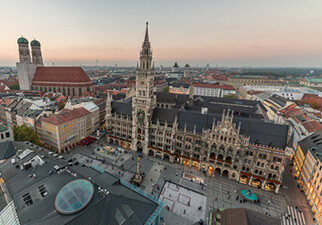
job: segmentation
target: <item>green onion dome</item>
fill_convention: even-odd
[[[40,42],[34,39],[35,40],[32,40],[30,44],[32,45],[30,46],[40,46]]]
[[[28,40],[22,36],[17,40],[18,45],[19,44],[28,44]]]

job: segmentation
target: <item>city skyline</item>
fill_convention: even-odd
[[[123,3],[99,1],[92,3],[85,1],[54,2],[31,1],[28,5],[21,1],[9,2],[3,2],[0,11],[0,26],[4,32],[3,39],[0,45],[0,65],[14,66],[18,59],[18,46],[16,41],[22,34],[29,42],[36,38],[41,44],[45,65],[78,65],[96,65],[96,60],[102,65],[135,66],[137,60],[139,47],[142,42],[142,33],[145,28],[145,22],[149,21],[150,37],[156,65],[172,66],[175,61],[182,65],[186,63],[193,65],[228,66],[262,66],[281,67],[285,66],[314,67],[320,67],[322,59],[322,31],[318,28],[322,21],[322,16],[319,12],[322,3],[313,1],[302,2],[286,1],[281,2],[277,1],[263,2],[249,0],[241,2],[232,0],[227,2],[211,1],[196,2],[192,1],[135,2],[127,1],[126,8]]]

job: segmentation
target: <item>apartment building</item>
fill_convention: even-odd
[[[60,153],[62,152],[69,151],[82,139],[90,135],[92,130],[92,122],[91,113],[83,107],[70,110],[63,110],[63,113],[53,115],[49,117],[41,119],[41,131],[40,140],[44,143],[45,147],[56,151]]]

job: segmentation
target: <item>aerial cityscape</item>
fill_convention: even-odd
[[[29,2],[3,2],[2,25],[4,30],[0,58],[0,224],[124,225],[322,225],[322,53],[321,13],[322,3],[316,1],[296,2],[288,0],[284,2],[221,1],[145,1],[139,2],[81,1],[56,2],[33,0]],[[21,17],[13,17],[16,11]]]

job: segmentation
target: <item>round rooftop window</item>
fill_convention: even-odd
[[[64,214],[72,214],[80,211],[88,205],[91,200],[93,196],[94,190],[93,184],[89,181],[84,179],[77,179],[79,180],[72,181],[65,185],[58,193],[55,200],[55,207],[58,212]]]

